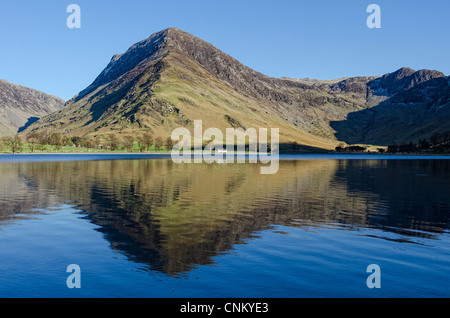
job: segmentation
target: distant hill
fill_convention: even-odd
[[[10,83],[4,80],[0,80],[0,137],[13,135],[26,128],[26,126],[32,123],[41,117],[56,111],[62,108],[65,102],[61,99],[33,89]]]
[[[357,112],[350,113],[346,120],[330,123],[337,132],[336,137],[348,143],[362,143],[384,145],[399,143],[417,142],[419,139],[428,138],[434,133],[450,130],[450,79],[440,72],[428,70],[415,71],[408,68],[403,68],[397,71],[368,82],[366,85],[367,91],[366,104],[367,108]]]
[[[156,33],[130,47],[125,53],[114,55],[107,66],[89,86],[69,101],[64,109],[43,118],[29,127],[24,133],[44,129],[55,131],[71,136],[92,136],[101,138],[109,134],[132,135],[144,131],[163,136],[169,136],[173,129],[180,126],[192,128],[194,120],[202,119],[204,127],[216,127],[223,130],[228,127],[276,127],[280,129],[280,141],[328,149],[333,149],[340,139],[347,142],[385,142],[373,130],[393,123],[380,117],[374,118],[369,116],[380,107],[382,112],[387,112],[387,104],[395,106],[410,102],[422,109],[429,102],[443,110],[449,98],[442,92],[448,89],[448,78],[435,71],[415,71],[405,68],[383,76],[369,76],[345,78],[326,81],[306,79],[272,78],[251,69],[207,42],[176,28],[170,28]],[[399,135],[400,131],[392,130],[393,134]],[[409,137],[406,131],[404,137]]]

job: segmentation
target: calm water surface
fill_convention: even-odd
[[[368,156],[356,157],[319,155],[289,156],[281,160],[278,174],[262,175],[257,164],[175,164],[163,157],[138,157],[76,156],[0,156],[0,297],[450,297],[450,160],[435,158]],[[78,264],[81,269],[81,289],[69,289],[66,284],[68,264]],[[368,289],[366,267],[377,263],[381,269],[381,289]]]

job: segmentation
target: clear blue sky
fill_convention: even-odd
[[[405,66],[415,69],[434,69],[450,75],[450,22],[450,0],[421,1],[371,0],[269,0],[129,0],[125,1],[109,0],[22,0],[4,1],[0,5],[1,48],[0,53],[0,77],[11,82],[41,90],[68,100],[91,83],[107,64],[114,54],[124,52],[133,44],[167,27],[177,27],[204,39],[257,71],[273,77],[282,77],[332,79],[346,76],[381,75]],[[371,2],[381,6],[381,29],[370,29],[365,25],[368,14],[365,9]],[[67,14],[66,9],[71,2],[81,6],[81,29],[69,29],[66,25]]]

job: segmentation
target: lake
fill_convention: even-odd
[[[260,174],[260,164],[174,164],[167,156],[149,155],[30,155],[0,156],[0,297],[151,297],[222,297],[264,298],[350,297],[450,297],[450,157],[424,157],[368,155],[299,155],[281,156],[278,173],[271,175]],[[66,271],[69,264],[79,265],[81,288],[68,288],[67,279],[71,273]],[[381,288],[369,288],[367,267],[372,264],[379,265]]]

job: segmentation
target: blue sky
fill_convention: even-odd
[[[68,100],[90,84],[108,63],[113,54],[124,52],[133,44],[167,27],[177,27],[209,42],[257,71],[273,77],[282,77],[330,79],[348,76],[381,75],[405,66],[415,69],[436,69],[449,76],[450,72],[449,54],[450,50],[449,32],[450,0],[423,1],[389,0],[384,1],[340,0],[229,0],[225,1],[217,0],[129,0],[125,1],[109,0],[23,0],[3,1],[0,5],[0,78],[49,93]],[[372,3],[378,4],[381,9],[381,29],[369,29],[366,25],[367,14],[366,7]],[[67,14],[66,9],[73,2],[81,7],[81,29],[69,29],[66,24]]]

